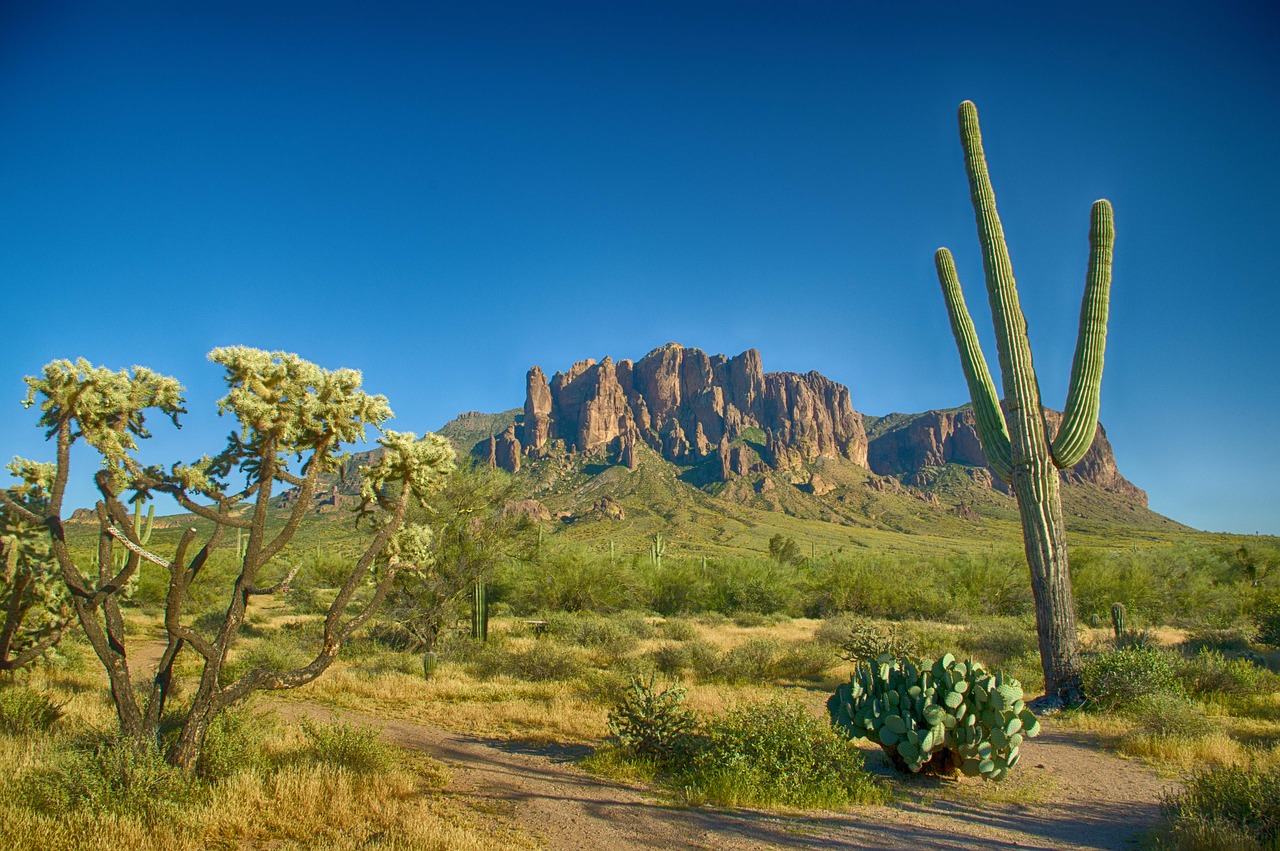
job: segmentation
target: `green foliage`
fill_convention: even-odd
[[[677,779],[685,796],[725,806],[780,806],[814,808],[832,808],[855,804],[882,803],[886,796],[865,771],[863,758],[856,746],[795,702],[777,701],[733,709],[705,724],[705,737]]]
[[[1178,661],[1172,654],[1160,650],[1144,649],[1117,649],[1105,651],[1085,658],[1081,672],[1082,687],[1088,707],[1104,711],[1112,711],[1129,705],[1146,695],[1178,695],[1181,690],[1178,678]]]
[[[1170,845],[1182,849],[1268,849],[1280,846],[1280,768],[1264,769],[1229,766],[1193,773],[1182,792],[1170,794],[1164,801],[1164,812],[1170,824]]]
[[[0,503],[0,660],[0,671],[9,671],[29,666],[55,646],[71,616],[70,600],[66,585],[52,556],[47,529],[27,515],[43,516],[47,508],[53,473],[52,466],[16,458],[6,467],[20,482],[5,491]]]
[[[580,652],[551,640],[538,640],[525,650],[507,654],[501,665],[500,671],[518,680],[533,681],[567,681],[581,676],[586,670],[586,664]]]
[[[1178,677],[1183,687],[1189,694],[1199,697],[1217,694],[1226,695],[1254,695],[1280,691],[1280,677],[1246,659],[1240,658],[1229,658],[1219,651],[1204,649],[1192,658],[1183,662],[1178,668]]]
[[[48,813],[56,813],[80,809],[106,813],[135,814],[150,818],[161,818],[174,809],[195,801],[201,793],[200,787],[191,776],[169,765],[155,747],[139,748],[132,742],[122,737],[84,742],[74,748],[61,753],[52,765],[30,776],[31,789],[30,796],[38,809]]]
[[[24,686],[10,684],[0,686],[0,733],[17,736],[46,731],[62,717],[64,704],[57,701],[46,691],[39,690]]]
[[[770,558],[780,564],[798,564],[803,560],[799,546],[793,538],[785,536],[781,533],[776,533],[769,541],[768,550]]]
[[[841,615],[825,621],[815,634],[816,640],[837,647],[841,658],[854,663],[873,660],[885,652],[891,655],[913,655],[917,651],[908,636],[895,625],[883,626],[866,617],[855,615]]]
[[[238,707],[217,715],[210,724],[206,739],[196,765],[196,774],[204,780],[218,782],[242,771],[255,771],[266,767],[267,760],[262,747],[262,741],[270,726],[270,721],[267,716],[256,714],[243,707]]]
[[[668,618],[660,623],[657,629],[663,637],[675,641],[689,641],[698,638],[698,631],[695,624],[687,618]]]
[[[1205,735],[1212,731],[1214,725],[1195,704],[1181,695],[1169,693],[1149,693],[1138,696],[1133,702],[1122,707],[1123,714],[1137,721],[1142,732],[1153,736],[1194,738]]]
[[[1269,600],[1260,606],[1255,618],[1255,625],[1259,641],[1280,648],[1280,595],[1274,599]]]
[[[396,764],[396,755],[393,747],[382,741],[377,731],[350,726],[344,723],[318,723],[305,719],[301,723],[301,728],[308,740],[307,756],[318,763],[341,768],[356,774],[380,774],[389,770]]]
[[[848,683],[839,687],[827,702],[832,725],[880,744],[898,767],[919,773],[922,769],[944,773],[959,769],[967,775],[1002,781],[1019,760],[1022,741],[1041,732],[1039,722],[1025,705],[1019,682],[997,670],[993,675],[975,661],[958,662],[950,653],[935,662],[911,657],[893,658],[886,653],[873,662],[861,662]]]
[[[608,713],[608,729],[619,741],[622,746],[636,756],[653,758],[659,765],[668,766],[688,755],[698,728],[698,720],[695,714],[682,704],[688,692],[677,684],[659,691],[655,689],[655,679],[651,678],[646,682],[636,679],[631,680],[622,701]]]

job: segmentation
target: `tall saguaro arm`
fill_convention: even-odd
[[[1005,482],[1011,481],[1012,467],[1010,439],[997,393],[973,323],[965,303],[952,256],[948,249],[940,248],[935,254],[935,263],[971,397],[980,441],[992,471]]]
[[[1097,426],[1106,339],[1114,237],[1114,218],[1110,203],[1106,199],[1095,201],[1091,210],[1090,255],[1085,291],[1082,303],[1077,342],[1063,422],[1050,447],[1055,466],[1065,469],[1079,462],[1092,444]]]

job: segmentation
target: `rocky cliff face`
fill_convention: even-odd
[[[670,343],[636,361],[583,360],[548,380],[536,365],[527,373],[524,423],[517,441],[532,458],[545,454],[551,441],[562,441],[567,449],[579,452],[617,452],[631,467],[636,442],[644,442],[671,462],[686,464],[728,452],[728,445],[750,427],[764,430],[771,464],[777,467],[824,457],[844,457],[865,468],[867,443],[861,415],[852,408],[848,389],[816,373],[764,373],[758,350],[750,350],[732,358]],[[496,451],[494,461],[504,466]]]
[[[877,475],[892,475],[909,484],[923,468],[951,463],[983,468],[990,474],[980,443],[972,410],[965,409],[952,411],[934,411],[902,417],[890,427],[876,433],[869,443],[868,465]],[[1100,424],[1093,443],[1083,459],[1076,465],[1059,473],[1065,481],[1092,483],[1143,506],[1147,505],[1147,494],[1128,481],[1119,473],[1111,446]],[[1045,416],[1050,437],[1055,434],[1061,423],[1062,414],[1046,409]]]

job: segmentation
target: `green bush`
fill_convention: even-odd
[[[1188,693],[1197,696],[1216,694],[1228,694],[1251,695],[1267,693],[1280,689],[1280,678],[1246,659],[1227,657],[1219,651],[1202,649],[1193,659],[1184,661],[1178,672],[1180,681]]]
[[[200,795],[199,785],[186,773],[167,764],[159,751],[152,747],[139,752],[127,739],[112,739],[84,742],[59,754],[52,765],[29,776],[30,797],[38,809],[51,814],[58,814],[77,809],[157,817],[196,800]]]
[[[954,636],[964,653],[993,666],[1004,666],[1008,660],[1031,653],[1038,654],[1038,640],[1034,622],[1009,618],[993,618],[976,621]]]
[[[883,653],[897,654],[889,630],[878,625],[869,618],[857,615],[844,614],[824,621],[815,634],[816,640],[833,646],[838,649],[841,658],[856,663],[865,660],[873,660]]]
[[[252,713],[244,707],[238,707],[218,714],[210,724],[196,767],[196,774],[206,780],[217,782],[242,771],[253,771],[264,767],[268,762],[261,743],[269,728],[268,718]]]
[[[867,774],[861,753],[855,745],[796,703],[777,701],[733,709],[707,723],[705,737],[678,778],[686,797],[699,798],[724,806],[785,806],[829,809],[855,803],[878,803],[885,800],[885,793]]]
[[[682,705],[687,691],[677,684],[660,691],[655,689],[655,679],[651,678],[646,682],[635,678],[631,681],[621,702],[610,711],[608,717],[608,729],[631,754],[656,760],[659,765],[668,765],[687,756],[693,744],[699,721],[693,711]]]
[[[1136,720],[1141,732],[1154,736],[1194,738],[1206,735],[1213,730],[1213,724],[1196,705],[1184,697],[1174,694],[1144,694],[1123,708],[1123,714]]]
[[[518,680],[535,681],[570,680],[580,676],[585,672],[586,666],[579,651],[565,646],[552,640],[537,640],[526,650],[508,654],[502,663],[502,672]]]
[[[721,657],[714,677],[731,683],[749,682],[760,683],[772,678],[774,671],[774,664],[779,654],[781,646],[777,640],[768,638],[753,638],[743,644],[726,651]]]
[[[1174,847],[1187,849],[1276,848],[1280,843],[1280,769],[1264,770],[1230,766],[1192,774],[1183,792],[1165,797],[1164,810],[1170,825],[1170,837]]]
[[[1263,643],[1280,647],[1280,600],[1271,600],[1261,606],[1255,616],[1255,624],[1258,640]]]
[[[341,768],[356,774],[374,774],[386,772],[394,766],[396,760],[394,748],[382,741],[377,731],[353,727],[343,723],[318,723],[305,719],[301,723],[301,729],[309,741],[304,754],[311,760],[320,764]]]
[[[55,701],[49,693],[24,686],[9,685],[0,687],[0,732],[12,735],[27,735],[48,730],[63,714],[62,709],[65,704]]]
[[[1131,704],[1144,695],[1177,694],[1181,692],[1177,660],[1165,651],[1142,649],[1115,649],[1084,658],[1081,673],[1082,689],[1089,707],[1104,711],[1111,711]]]
[[[837,661],[829,646],[821,643],[803,641],[784,646],[772,664],[772,673],[775,678],[793,681],[805,680],[810,681],[821,680],[826,673]]]
[[[658,630],[662,637],[674,641],[690,641],[698,638],[699,633],[694,622],[686,618],[668,618],[659,625]]]
[[[678,676],[693,668],[693,657],[690,646],[682,643],[665,642],[650,651],[650,656],[657,671],[668,676]]]

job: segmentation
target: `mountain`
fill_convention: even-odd
[[[595,545],[643,551],[646,538],[660,532],[679,554],[758,554],[779,531],[806,543],[813,552],[858,548],[920,552],[952,551],[1021,541],[1016,503],[986,465],[969,408],[866,416],[854,409],[849,389],[817,373],[766,373],[756,349],[728,358],[670,342],[637,360],[583,360],[549,378],[537,365],[526,373],[524,406],[495,414],[467,412],[439,429],[460,451],[513,473],[523,497],[519,510],[552,520],[555,533]],[[1177,536],[1190,530],[1147,509],[1146,494],[1121,475],[1102,427],[1082,462],[1061,473],[1064,513],[1072,543],[1106,546]],[[316,509],[333,510],[357,489],[357,465],[368,462],[369,453],[352,457]],[[1045,410],[1050,434],[1059,426],[1060,414]]]

